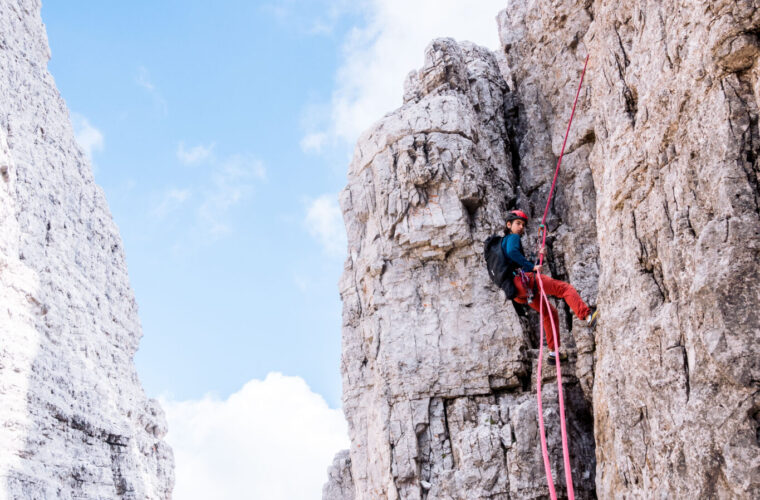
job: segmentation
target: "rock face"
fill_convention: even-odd
[[[510,3],[497,19],[503,49],[495,53],[469,44],[437,39],[427,50],[425,66],[408,77],[403,106],[382,119],[359,139],[341,200],[349,239],[349,255],[340,287],[344,305],[343,347],[344,407],[352,440],[350,470],[356,498],[536,498],[548,495],[539,451],[534,379],[538,337],[535,314],[517,310],[490,285],[481,255],[484,237],[501,230],[506,211],[516,206],[541,217],[586,54],[591,58],[549,216],[548,259],[552,276],[571,282],[589,303],[598,303],[602,314],[595,332],[590,332],[560,303],[562,339],[572,356],[563,373],[576,494],[581,498],[760,498],[760,141],[758,123],[760,96],[760,11],[753,2],[634,2],[530,0]],[[554,373],[548,371],[544,401],[554,479],[564,495]],[[524,241],[525,248],[536,248],[535,229]]]
[[[351,462],[349,450],[343,450],[336,455],[332,464],[328,470],[328,479],[323,488],[323,498],[331,498],[347,500],[354,500],[354,485],[351,475]]]
[[[349,184],[340,197],[349,236],[349,256],[341,283],[344,312],[343,353],[344,405],[352,441],[351,470],[357,499],[394,498],[514,498],[548,495],[538,441],[535,397],[531,389],[535,338],[500,291],[491,285],[482,260],[484,238],[501,230],[506,212],[521,192],[519,172],[512,168],[512,146],[507,125],[511,93],[493,53],[472,45],[439,39],[428,48],[425,67],[407,78],[404,107],[387,116],[361,138],[349,170]],[[571,376],[566,389],[572,413],[573,468],[580,498],[592,496],[594,484],[594,453],[590,410],[575,379]],[[559,466],[556,391],[549,372],[546,401],[555,470]]]
[[[589,159],[597,188],[597,225],[605,229],[598,239],[601,264],[599,301],[607,312],[597,338],[598,361],[594,389],[599,494],[711,498],[760,498],[760,447],[757,416],[760,411],[760,164],[760,137],[758,133],[760,12],[754,2],[691,2],[686,9],[677,2],[632,5],[601,1],[593,5],[595,18],[583,40],[598,62],[590,81],[596,143]]]
[[[110,215],[103,193],[94,183],[90,166],[75,141],[67,110],[46,67],[50,55],[38,0],[5,0],[0,3],[0,223],[0,414],[0,498],[170,498],[173,481],[173,459],[171,449],[161,440],[167,431],[163,412],[156,402],[145,398],[132,362],[141,334],[136,304],[128,279],[124,253],[118,231]]]

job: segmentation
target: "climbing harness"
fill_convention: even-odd
[[[537,390],[538,416],[540,431],[540,438],[544,464],[551,500],[556,500],[556,493],[551,471],[551,466],[548,454],[543,416],[541,391],[542,385],[543,331],[544,331],[543,316],[544,303],[550,309],[550,304],[544,289],[540,271],[536,271],[536,278],[541,299],[539,315],[540,321],[540,328],[539,332],[540,342],[537,370]],[[566,144],[589,59],[587,54],[565,135],[544,213],[539,227],[541,243],[539,254],[539,267],[543,262],[543,251],[545,247],[547,231],[545,225],[551,201],[553,195]],[[563,451],[563,457],[568,500],[574,500],[574,493],[569,455],[565,420],[564,401],[560,363],[560,355],[555,357],[560,415],[560,423]],[[550,313],[552,333],[555,348],[559,353],[558,330],[553,317]]]
[[[526,273],[522,269],[518,269],[518,274],[524,289],[526,290],[527,297],[526,302],[528,304],[532,303],[534,295],[534,288],[530,286],[530,280]]]

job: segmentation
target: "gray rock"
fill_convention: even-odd
[[[328,479],[323,488],[323,500],[352,500],[355,498],[354,493],[354,486],[351,474],[351,462],[349,450],[341,450],[335,457],[333,463],[328,469]]]
[[[599,300],[604,312],[596,339],[597,363],[594,387],[596,443],[599,455],[598,494],[649,497],[760,498],[760,446],[756,416],[760,408],[757,396],[760,377],[760,217],[757,43],[760,13],[752,2],[696,2],[685,9],[673,1],[660,5],[595,2],[594,21],[583,39],[596,63],[589,80],[596,141],[589,160],[597,189],[597,222],[604,231],[598,239],[600,257]]]
[[[341,200],[350,250],[342,280],[344,407],[350,430],[355,498],[537,498],[548,494],[539,451],[534,377],[537,336],[536,314],[520,316],[489,283],[480,254],[484,237],[501,229],[506,211],[517,205],[535,218],[542,215],[586,54],[592,55],[548,218],[548,266],[552,276],[571,282],[587,302],[600,305],[601,320],[593,333],[560,303],[560,329],[571,358],[563,372],[575,489],[579,498],[760,498],[760,286],[760,141],[758,104],[760,100],[760,12],[752,2],[634,2],[513,0],[497,18],[502,48],[497,55],[469,44],[437,39],[428,49],[424,68],[407,76],[404,105],[381,120],[359,139]],[[544,404],[553,474],[560,495],[564,495],[553,367],[544,368]],[[538,247],[535,230],[524,239],[525,249]]]
[[[514,308],[489,281],[481,256],[485,237],[502,230],[505,215],[519,194],[520,177],[513,167],[507,115],[512,96],[496,56],[486,49],[448,39],[435,40],[427,49],[425,66],[407,77],[404,107],[388,115],[360,138],[349,170],[348,185],[340,197],[348,233],[349,255],[340,286],[344,304],[343,341],[344,406],[352,442],[351,470],[357,498],[484,498],[537,497],[547,494],[537,432],[535,397],[530,391],[536,333],[525,329]],[[576,393],[578,405],[585,408],[582,422],[571,416],[572,429],[584,429],[586,446],[574,448],[573,468],[591,471],[575,485],[581,499],[592,495],[594,454],[590,410],[572,376],[565,390]],[[558,426],[548,436],[554,467],[561,467]],[[556,393],[547,388],[546,411],[556,413]]]
[[[0,427],[0,498],[170,498],[173,481],[173,452],[162,439],[166,432],[165,415],[156,401],[146,399],[132,362],[141,334],[134,295],[130,287],[122,242],[100,187],[95,184],[89,162],[76,144],[67,110],[46,67],[50,55],[38,0],[3,1],[0,7],[0,195]]]

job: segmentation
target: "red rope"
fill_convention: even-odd
[[[540,339],[539,352],[537,371],[537,396],[538,416],[540,432],[540,439],[544,465],[551,500],[556,500],[557,498],[554,483],[552,478],[551,465],[549,459],[546,441],[546,437],[543,417],[542,396],[542,386],[541,382],[542,378],[543,341],[543,307],[544,301],[540,299],[540,324],[539,335]]]
[[[551,499],[556,500],[556,493],[552,478],[550,461],[548,455],[543,417],[541,396],[543,341],[544,326],[543,321],[543,310],[544,302],[550,311],[550,304],[544,290],[540,270],[536,275],[540,291],[540,326],[539,335],[541,339],[540,344],[537,374],[537,389],[539,425],[541,434],[541,443],[544,465]],[[564,405],[564,398],[562,385],[557,326],[552,315],[550,313],[553,340],[557,353],[555,360],[557,375],[558,394],[560,414],[560,420],[565,476],[569,500],[574,500],[574,492],[567,439]],[[544,224],[546,220],[553,195],[565,148],[580,92],[589,58],[587,55],[573,106],[561,150],[541,224],[543,231],[541,245],[539,253],[539,266],[543,265],[543,251],[545,247],[547,232]]]
[[[589,59],[589,55],[587,55],[579,84],[567,128],[557,165],[554,175],[550,192],[542,219],[542,225],[545,224],[546,218],[548,214],[550,203],[552,198],[561,164],[566,144],[576,107],[587,65]],[[544,231],[544,236],[542,244],[542,249],[545,243],[546,231]]]

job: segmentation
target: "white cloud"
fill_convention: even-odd
[[[213,143],[207,146],[199,145],[186,149],[184,143],[185,142],[179,142],[176,155],[180,161],[185,164],[192,165],[200,163],[210,158],[215,144]]]
[[[347,243],[342,214],[336,196],[331,194],[324,194],[308,203],[304,224],[311,236],[318,240],[327,254],[338,257],[344,256],[346,251]]]
[[[150,74],[147,68],[140,66],[138,69],[138,74],[135,79],[135,83],[147,91],[152,97],[156,105],[161,111],[164,116],[168,113],[168,104],[160,92],[152,81]]]
[[[227,233],[230,229],[224,220],[225,214],[234,206],[241,202],[252,190],[256,181],[266,180],[266,171],[262,163],[254,158],[244,155],[233,155],[215,166],[210,178],[209,185],[202,193],[202,201],[198,209],[199,218],[203,228],[208,234],[217,235]]]
[[[71,119],[74,130],[75,138],[87,157],[92,161],[94,152],[102,151],[104,147],[104,138],[102,132],[93,126],[83,115],[76,113],[71,113]]]
[[[147,68],[141,66],[138,69],[138,74],[135,80],[138,85],[149,91],[156,91],[155,87],[150,78],[149,72],[148,72]]]
[[[191,196],[191,191],[188,189],[169,188],[164,194],[162,201],[154,210],[154,214],[159,217],[163,217],[181,207]]]
[[[310,132],[303,136],[300,142],[300,147],[303,152],[316,154],[323,153],[327,145],[334,145],[335,138],[330,136],[327,132],[329,121],[331,114],[331,107],[329,103],[313,101],[308,104],[301,112],[300,123],[301,128]]]
[[[342,62],[336,76],[336,86],[333,92],[328,123],[323,123],[320,129],[307,131],[306,138],[323,132],[332,138],[352,144],[364,130],[384,115],[402,104],[403,82],[408,72],[421,66],[424,59],[424,49],[434,38],[452,37],[458,40],[468,40],[496,50],[499,44],[495,17],[505,6],[504,0],[483,0],[476,2],[463,2],[459,0],[419,0],[411,3],[406,0],[365,0],[362,4],[366,23],[351,30],[344,41]],[[304,137],[302,145],[311,143]]]
[[[275,500],[320,499],[322,486],[327,479],[327,469],[336,452],[349,446],[346,423],[340,409],[330,409],[322,397],[311,391],[303,379],[271,372],[264,380],[253,380],[224,401],[209,396],[195,401],[161,401],[166,411],[169,428],[167,440],[174,450],[176,466],[176,482],[174,497],[185,500],[217,498],[248,498]]]
[[[320,153],[328,137],[326,133],[320,132],[312,133],[305,135],[300,142],[301,149],[305,152]]]
[[[186,187],[167,186],[157,198],[151,213],[159,221],[171,213],[180,211],[190,222],[182,238],[188,238],[192,246],[199,243],[210,243],[233,230],[230,221],[234,218],[230,212],[237,206],[245,202],[254,191],[257,184],[266,181],[266,169],[261,161],[250,155],[239,154],[221,158],[212,155],[214,145],[193,147],[187,150],[181,142],[177,154],[182,161],[184,155],[185,163],[198,163],[205,160],[208,166],[198,173]],[[185,243],[176,248],[187,248],[189,244]]]
[[[324,5],[320,10],[322,14],[309,19],[310,22],[307,33],[314,35],[333,35],[336,25],[343,15],[361,10],[363,0],[326,0]]]
[[[365,0],[312,0],[307,6],[297,0],[274,0],[262,5],[262,10],[272,16],[279,22],[304,34],[322,36],[329,36],[333,35],[336,25],[343,15],[349,12],[357,10],[359,5]]]

